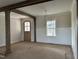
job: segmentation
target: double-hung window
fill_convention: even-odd
[[[47,23],[47,36],[56,36],[56,20],[48,20]]]

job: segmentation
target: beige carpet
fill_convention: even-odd
[[[12,53],[7,56],[3,58],[0,58],[1,59],[73,59],[72,56],[72,54],[70,50],[71,50],[69,46],[63,46],[57,45],[43,44],[38,44],[40,43],[36,44],[38,43],[32,43],[23,42],[16,44],[12,45]]]

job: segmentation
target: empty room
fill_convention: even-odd
[[[77,59],[77,40],[78,42],[77,33],[77,1],[75,0],[14,0],[0,0],[0,59]]]

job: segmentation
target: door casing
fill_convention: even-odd
[[[24,37],[24,41],[29,42],[31,42],[31,21],[27,20],[25,21],[24,21],[23,25]],[[30,22],[30,31],[25,31],[25,25],[24,27],[25,22]]]

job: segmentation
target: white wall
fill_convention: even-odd
[[[70,12],[62,12],[62,13],[51,15],[46,16],[46,18],[43,17],[45,16],[37,16],[36,23],[36,33],[37,31],[36,35],[37,34],[36,40],[37,38],[37,42],[41,42],[48,43],[58,44],[71,45],[71,16]],[[56,37],[47,37],[46,34],[46,21],[48,20],[56,20]],[[51,17],[52,17],[52,18],[51,19]]]
[[[5,16],[1,15],[1,14],[5,14],[3,13],[4,12],[0,13],[0,42],[0,46],[4,46],[5,44]]]
[[[37,16],[36,19],[37,17],[36,22],[36,36],[37,42],[49,43],[58,44],[71,45],[71,14],[68,10],[68,12],[64,12],[52,15],[50,15],[46,16],[46,19],[44,19],[44,16]],[[53,20],[55,16],[56,22],[56,28],[57,26],[56,31],[57,36],[55,37],[47,37],[46,34],[46,21],[48,20]],[[22,26],[21,24],[22,29],[21,33],[22,31],[22,35],[20,36],[22,36],[22,40],[24,40],[24,35],[23,26],[23,22],[27,20],[30,20],[31,22],[31,41],[34,41],[34,23],[32,19],[30,18],[23,18],[25,19],[21,19],[21,22]],[[51,18],[52,16],[52,19]]]
[[[21,26],[20,19],[18,18],[11,18],[10,23],[11,27],[10,25],[11,38],[11,43],[15,43],[16,42],[22,41],[21,36]],[[5,40],[6,42],[5,34],[6,36],[5,31],[5,15],[4,17],[5,14],[4,13],[0,13],[0,46],[5,46]]]
[[[77,59],[77,20],[78,22],[77,17],[77,10],[76,6],[77,8],[76,4],[76,0],[73,0],[71,12],[72,15],[71,19],[72,17],[72,47],[75,59]]]
[[[11,30],[11,43],[15,43],[21,41],[22,41],[21,36],[21,22],[19,18],[11,18],[10,23],[11,21],[10,25],[11,24],[10,28]]]

